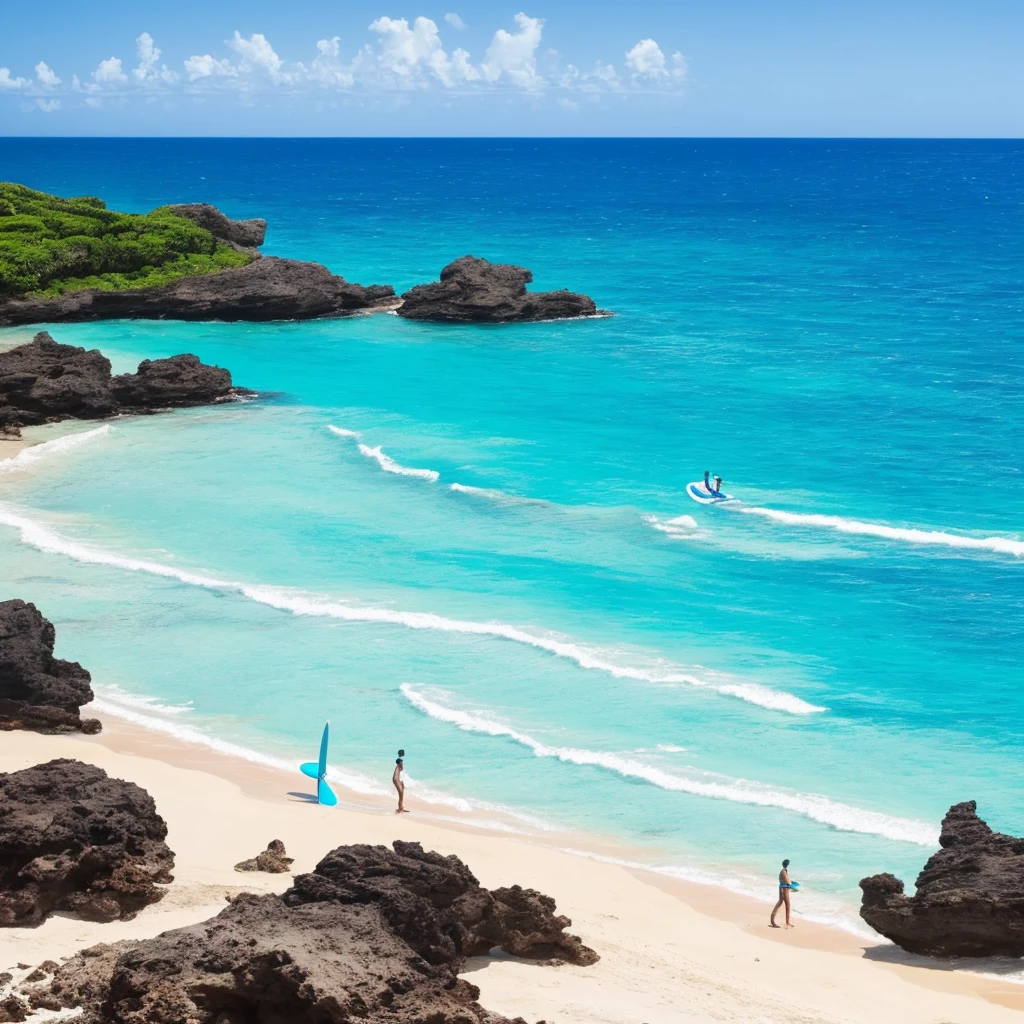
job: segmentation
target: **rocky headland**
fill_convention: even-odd
[[[0,776],[0,927],[37,926],[53,911],[69,911],[94,922],[133,918],[143,907],[160,899],[163,893],[158,884],[172,882],[173,854],[166,844],[167,829],[150,796],[136,784],[108,777],[102,769],[73,760],[60,759]]]
[[[81,718],[80,708],[93,700],[90,673],[77,663],[54,658],[55,628],[33,604],[14,599],[0,602],[0,731],[22,729],[48,733],[67,733],[79,731],[92,735],[102,730],[99,720]]]
[[[478,1004],[479,989],[458,977],[468,957],[485,954],[496,946],[516,956],[586,965],[596,962],[597,955],[565,930],[571,922],[556,914],[553,899],[518,887],[485,890],[459,858],[424,851],[418,843],[394,842],[394,848],[358,845],[336,848],[282,895],[239,895],[216,918],[148,939],[92,947],[64,962],[44,987],[25,993],[33,1005],[52,1009],[82,1007],[82,1024],[157,1024],[186,1021],[196,1024],[242,1024],[255,1021],[287,1021],[291,1024],[339,1024],[357,1019],[372,1024],[407,1021],[434,1024],[508,1024],[507,1018],[489,1012]]]
[[[528,292],[525,286],[534,280],[530,270],[510,264],[494,264],[484,259],[467,255],[447,265],[441,272],[439,281],[415,287],[402,295],[398,315],[412,320],[458,323],[504,323],[553,320],[604,315],[590,297],[565,290],[546,292]]]
[[[183,354],[164,359],[142,361],[136,373],[112,376],[110,362],[98,351],[58,343],[45,331],[37,333],[30,343],[0,353],[0,430],[15,431],[21,427],[69,419],[98,419],[120,414],[147,413],[171,408],[211,404],[253,394],[246,389],[234,387],[228,370],[203,364],[195,355]]]
[[[861,880],[862,895],[861,917],[874,929],[908,951],[935,957],[1024,957],[1024,839],[994,832],[977,814],[975,800],[952,805],[942,822],[939,851],[930,858],[917,878],[915,895],[909,898],[904,892],[904,882],[887,872]]]

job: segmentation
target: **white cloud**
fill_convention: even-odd
[[[172,84],[177,81],[179,76],[164,65],[160,65],[161,50],[155,46],[154,41],[148,32],[143,32],[136,40],[138,65],[131,71],[135,80],[141,84]]]
[[[83,101],[86,105],[94,109],[101,109],[105,103],[102,98],[94,96],[89,96]]]
[[[94,81],[101,85],[116,85],[126,83],[128,78],[123,72],[121,58],[112,57],[100,62],[92,74]]]
[[[35,101],[38,107],[43,113],[52,113],[61,108],[61,102],[59,99],[47,100],[40,98]]]
[[[648,38],[640,41],[626,53],[626,66],[633,74],[634,78],[653,80],[674,78],[679,79],[685,78],[687,69],[685,59],[680,52],[673,53],[671,63],[667,62],[663,52],[655,40]]]
[[[540,43],[544,21],[519,13],[514,18],[519,31],[511,33],[503,29],[497,30],[487,51],[481,66],[485,78],[490,82],[497,82],[504,78],[514,85],[527,90],[542,89],[545,83],[536,68],[536,52]]]
[[[25,88],[30,84],[29,80],[21,77],[13,77],[8,67],[0,67],[0,90],[20,90]]]
[[[283,62],[264,35],[256,32],[247,40],[236,30],[232,40],[228,40],[228,46],[242,57],[240,70],[244,72],[254,70],[264,72],[273,84],[290,83],[294,77],[283,70]]]
[[[454,28],[461,31],[467,28],[465,21],[457,13],[449,12],[444,15],[444,20]]]
[[[199,79],[213,77],[236,77],[239,72],[230,60],[224,59],[219,60],[208,54],[192,56],[184,61],[185,70],[189,81],[195,81]]]
[[[558,101],[560,107],[570,113],[576,113],[579,109],[579,103],[565,97],[561,97]]]
[[[49,66],[43,60],[36,64],[34,68],[37,80],[40,86],[44,88],[53,88],[61,84],[61,80]]]
[[[456,49],[450,58],[443,48],[436,23],[429,18],[417,17],[411,28],[406,19],[394,19],[381,16],[368,27],[379,36],[376,64],[399,84],[411,86],[425,85],[431,76],[448,88],[460,83],[480,79],[479,71],[471,64],[467,50]]]
[[[345,66],[340,59],[340,37],[336,36],[330,39],[322,39],[317,42],[318,55],[313,61],[309,71],[310,78],[321,86],[345,89],[351,88],[354,82],[354,78],[351,68]]]

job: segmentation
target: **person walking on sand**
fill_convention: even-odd
[[[408,813],[404,806],[404,793],[405,785],[402,779],[402,774],[404,766],[403,761],[405,753],[404,749],[398,751],[399,756],[396,760],[393,775],[393,784],[398,794],[398,806],[395,813]]]
[[[780,908],[785,907],[785,928],[792,928],[791,917],[791,898],[792,884],[788,873],[789,859],[783,859],[782,864],[782,869],[779,874],[779,896],[778,901],[774,907],[770,919],[770,928],[780,928],[775,922],[776,915]]]

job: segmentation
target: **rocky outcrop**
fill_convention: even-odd
[[[264,243],[267,223],[264,219],[232,220],[212,205],[203,203],[177,204],[166,207],[168,211],[187,219],[213,234],[215,238],[247,250],[253,250]]]
[[[877,931],[910,952],[940,957],[1024,957],[1024,839],[994,832],[977,814],[975,801],[953,805],[942,822],[939,851],[930,858],[917,879],[915,896],[905,896],[903,881],[888,873],[863,878],[861,917]]]
[[[170,882],[174,858],[165,841],[167,829],[150,796],[136,784],[108,777],[102,769],[73,760],[60,759],[10,774],[0,774],[0,926],[38,926],[52,910],[72,911],[93,922],[129,919],[163,895],[157,884]]]
[[[80,290],[49,298],[28,296],[0,303],[0,325],[72,322],[111,319],[160,319],[194,321],[251,321],[300,320],[343,316],[393,307],[397,302],[391,286],[362,286],[348,282],[318,264],[266,256],[242,267],[225,269],[214,274],[181,278],[164,285],[141,289],[116,291]]]
[[[195,355],[185,354],[166,359],[142,361],[136,373],[112,377],[110,363],[99,351],[59,344],[46,331],[37,333],[30,343],[0,353],[0,431],[71,418],[94,419],[122,413],[142,413],[174,407],[204,405],[253,393],[246,389],[233,387],[229,371],[201,363]]]
[[[275,839],[268,844],[267,849],[259,854],[254,858],[243,861],[235,865],[234,870],[241,872],[287,873],[290,869],[294,858],[287,857],[285,847],[281,840]]]
[[[506,1018],[489,1013],[478,1004],[479,989],[458,977],[467,956],[485,953],[496,945],[518,955],[590,965],[598,956],[564,931],[570,922],[555,915],[552,899],[519,887],[487,891],[459,859],[423,851],[419,844],[396,842],[393,847],[347,846],[333,851],[283,895],[241,895],[214,919],[145,940],[93,947],[72,958],[57,970],[47,995],[54,1005],[84,1008],[83,1024],[154,1024],[183,1020],[195,1024],[245,1024],[256,1021],[316,1024],[422,1022],[428,1024],[507,1024]]]
[[[402,295],[402,304],[398,311],[399,316],[415,320],[468,323],[497,323],[552,320],[599,315],[600,311],[589,297],[567,291],[531,293],[525,287],[533,278],[530,270],[513,265],[495,264],[473,256],[464,256],[443,268],[438,282],[417,286]]]
[[[16,599],[0,602],[0,730],[25,729],[48,733],[65,733],[77,731],[93,734],[100,732],[101,724],[93,719],[81,720],[80,707],[93,701],[90,674],[77,663],[53,658],[55,628],[33,604]]]

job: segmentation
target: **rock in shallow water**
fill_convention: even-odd
[[[403,294],[398,314],[407,319],[434,321],[477,323],[498,323],[552,320],[599,315],[594,301],[586,296],[566,291],[530,293],[525,288],[534,278],[528,269],[512,265],[497,264],[472,256],[464,256],[442,269],[439,282],[417,286]]]
[[[164,359],[142,361],[136,373],[112,377],[109,361],[98,351],[57,343],[47,331],[37,333],[31,342],[0,353],[0,428],[17,428],[71,418],[96,419],[122,413],[144,413],[168,408],[205,405],[250,393],[247,389],[233,387],[229,370],[204,364],[194,355],[184,354]]]
[[[143,941],[96,946],[77,955],[57,970],[49,994],[66,1006],[84,1006],[83,1024],[156,1024],[178,1020],[197,1024],[240,1024],[259,1021],[313,1024],[429,1022],[433,1024],[502,1024],[506,1019],[489,1013],[478,1004],[479,989],[458,977],[467,957],[484,953],[497,945],[517,955],[591,965],[598,956],[564,930],[571,922],[555,915],[553,899],[519,887],[487,891],[459,859],[424,851],[418,843],[395,842],[394,847],[349,846],[336,849],[282,895],[240,895],[214,919]]]
[[[53,658],[55,628],[33,604],[15,599],[0,602],[0,730],[25,729],[48,733],[81,731],[91,734],[99,732],[101,727],[99,721],[80,718],[80,707],[93,701],[90,674],[77,663]]]
[[[148,793],[133,783],[108,777],[102,769],[73,760],[59,759],[21,771],[0,775],[0,926],[36,926],[55,910],[70,911],[95,922],[129,918],[164,895],[156,884],[170,882],[174,856],[165,841],[167,829]]]
[[[1024,839],[994,832],[977,814],[975,800],[952,805],[941,825],[940,850],[929,859],[918,878],[914,897],[904,895],[904,883],[888,872],[863,879],[861,917],[876,930],[910,952],[931,956],[982,957],[1001,956],[1024,957]]]

